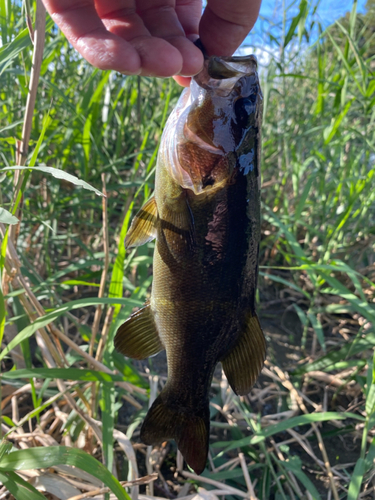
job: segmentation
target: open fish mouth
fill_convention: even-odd
[[[200,73],[193,78],[189,89],[185,89],[168,121],[164,130],[160,156],[175,181],[183,188],[191,190],[196,194],[213,192],[227,180],[230,181],[234,166],[228,161],[228,155],[235,154],[250,127],[246,121],[251,115],[255,116],[257,95],[259,87],[257,72],[257,61],[254,55],[235,57],[205,57],[204,66]]]
[[[257,58],[253,55],[249,55],[247,56],[217,57],[215,56],[209,58],[207,71],[211,78],[218,79],[224,79],[236,77],[243,75],[247,75],[252,73],[255,65],[255,70],[257,67]]]
[[[238,56],[226,57],[212,56],[208,58],[205,58],[203,70],[197,75],[193,79],[199,86],[207,90],[214,90],[218,95],[225,96],[229,94],[239,79],[256,73],[257,69],[257,58],[253,55],[248,55],[246,56]]]

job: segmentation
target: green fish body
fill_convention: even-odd
[[[153,268],[153,282],[150,302],[130,317],[118,330],[115,340],[116,349],[129,357],[141,360],[166,348],[168,371],[167,383],[147,414],[141,430],[141,441],[152,446],[173,437],[188,464],[199,474],[204,470],[207,458],[209,438],[209,391],[216,364],[221,361],[229,383],[236,394],[247,394],[258,377],[264,362],[266,350],[265,340],[255,310],[255,296],[257,284],[260,229],[260,135],[262,100],[254,55],[240,58],[207,58],[203,71],[192,80],[191,87],[183,92],[166,125],[161,142],[156,170],[155,194],[135,216],[125,241],[127,247],[137,246],[156,238]]]

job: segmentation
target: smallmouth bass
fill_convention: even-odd
[[[220,360],[232,390],[239,395],[247,395],[261,371],[266,353],[266,344],[255,310],[260,232],[260,136],[262,99],[255,56],[225,58],[215,57],[206,58],[203,70],[193,78],[189,89],[185,89],[167,122],[162,136],[157,163],[154,195],[135,216],[125,240],[126,248],[138,246],[156,238],[153,267],[153,281],[150,302],[134,314],[117,330],[114,347],[126,356],[141,360],[166,349],[168,369],[167,383],[149,411],[141,428],[141,440],[148,445],[158,444],[168,439],[174,439],[189,466],[198,474],[204,470],[208,454],[209,434],[209,391],[215,367]]]

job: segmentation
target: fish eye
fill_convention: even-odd
[[[234,110],[235,112],[237,125],[243,128],[246,128],[250,126],[250,116],[254,113],[255,109],[256,98],[256,94],[253,94],[248,97],[237,99],[234,105]]]

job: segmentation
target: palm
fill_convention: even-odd
[[[101,69],[113,69],[125,74],[135,74],[164,77],[175,75],[194,75],[201,69],[203,62],[202,54],[191,41],[200,36],[208,52],[220,55],[230,55],[239,45],[253,25],[257,17],[261,0],[238,0],[233,4],[224,0],[209,0],[201,21],[202,0],[43,0],[47,10],[71,43],[89,63]],[[228,9],[229,4],[233,5]]]

